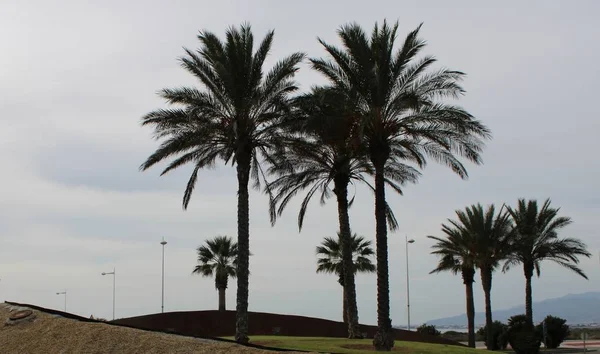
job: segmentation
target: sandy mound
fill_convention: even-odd
[[[0,303],[0,352],[4,354],[13,353],[23,354],[48,353],[64,354],[69,353],[112,353],[117,354],[124,353],[227,353],[274,353],[274,352],[245,347],[230,343],[152,332],[100,323],[83,322],[54,315],[31,309],[33,314],[27,318],[12,322],[9,317],[18,311],[28,309]]]

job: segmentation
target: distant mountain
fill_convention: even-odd
[[[548,315],[557,316],[566,319],[568,324],[574,325],[579,324],[596,324],[600,323],[600,292],[590,292],[581,294],[570,294],[562,297],[545,300],[533,303],[534,322],[541,322]],[[466,326],[467,321],[466,314],[427,321],[428,324],[444,327],[449,326]],[[493,319],[506,322],[508,318],[514,315],[525,313],[525,305],[520,305],[509,309],[493,311]],[[475,322],[476,326],[485,325],[485,312],[477,312],[475,316]]]

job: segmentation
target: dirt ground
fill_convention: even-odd
[[[119,354],[142,353],[170,353],[274,353],[274,352],[241,346],[231,343],[152,332],[101,323],[82,322],[34,310],[33,315],[16,323],[9,320],[9,316],[20,310],[27,309],[6,304],[0,304],[0,353],[9,354],[38,353],[42,354],[53,353],[59,354],[76,353],[98,354],[103,353]]]

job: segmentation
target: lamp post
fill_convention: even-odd
[[[164,254],[165,246],[167,243],[163,238],[161,242],[160,243],[162,246],[162,286],[161,305],[161,313],[164,313]]]
[[[413,243],[416,241],[413,239],[408,239],[406,234],[405,233],[406,264],[406,273],[407,295],[407,327],[410,332],[410,300],[409,281],[409,270],[408,249],[408,245]]]
[[[116,270],[114,267],[112,272],[105,272],[101,273],[103,276],[108,275],[112,275],[113,277],[113,321],[115,318],[115,303],[116,277]]]
[[[56,295],[64,295],[64,312],[68,311],[67,310],[67,292],[66,290],[62,292],[57,292]]]

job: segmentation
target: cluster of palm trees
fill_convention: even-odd
[[[532,290],[531,282],[534,272],[539,276],[542,261],[549,260],[569,269],[587,279],[583,271],[577,266],[580,256],[590,257],[585,244],[574,238],[558,238],[558,232],[572,222],[569,217],[559,216],[559,208],[553,208],[549,198],[539,207],[537,200],[520,199],[514,208],[503,205],[497,213],[493,204],[485,208],[478,204],[456,211],[456,220],[449,219],[447,224],[442,225],[443,237],[427,236],[436,241],[433,253],[440,257],[438,265],[431,273],[446,271],[461,275],[466,289],[466,308],[468,323],[468,341],[470,346],[475,347],[473,287],[476,269],[480,271],[481,281],[485,297],[486,333],[488,350],[493,348],[491,293],[493,272],[500,267],[503,272],[514,266],[521,265],[526,279],[525,294],[526,319],[533,327]]]
[[[194,268],[192,273],[201,275],[205,277],[214,277],[215,283],[215,288],[218,292],[218,311],[226,311],[226,293],[229,277],[235,278],[238,249],[237,243],[227,236],[217,236],[204,242],[206,244],[197,248],[197,264]],[[338,275],[338,282],[344,290],[343,302],[343,322],[347,324],[347,306],[344,283],[344,269],[342,261],[342,253],[340,245],[340,233],[337,238],[325,237],[321,244],[316,247],[317,258],[317,273],[326,273]],[[351,244],[353,267],[355,273],[374,273],[376,268],[371,259],[374,252],[371,246],[372,242],[354,233],[351,238]]]
[[[248,343],[249,239],[249,182],[269,195],[271,222],[275,221],[296,194],[306,191],[297,221],[301,229],[308,203],[316,193],[322,202],[336,196],[348,333],[349,338],[360,338],[351,247],[351,227],[348,211],[355,197],[348,198],[348,187],[361,182],[374,192],[375,236],[377,283],[377,331],[373,343],[378,350],[391,350],[394,344],[389,302],[387,230],[397,228],[397,222],[386,200],[386,186],[401,194],[403,185],[416,182],[429,159],[449,167],[463,179],[468,175],[460,157],[479,165],[483,141],[491,136],[489,130],[465,110],[448,102],[464,93],[459,81],[465,76],[462,72],[432,67],[436,61],[433,57],[420,54],[426,43],[419,38],[420,27],[409,33],[400,45],[396,46],[398,24],[390,25],[384,21],[382,25],[375,24],[369,36],[358,24],[352,23],[339,27],[338,34],[343,46],[337,47],[319,40],[328,57],[308,59],[310,66],[325,77],[328,83],[299,94],[294,77],[306,55],[295,53],[279,61],[265,74],[263,67],[274,38],[273,30],[256,46],[250,26],[230,27],[223,41],[212,32],[203,31],[198,35],[201,45],[197,51],[185,49],[186,55],[180,59],[181,65],[198,79],[201,88],[185,87],[162,90],[160,94],[172,107],[153,111],[143,118],[142,124],[152,126],[161,145],[140,167],[145,170],[164,160],[171,160],[162,174],[187,164],[194,166],[183,197],[183,209],[188,207],[200,169],[212,167],[218,159],[236,166],[238,184],[237,227],[238,260],[235,273],[237,278],[236,341]]]

